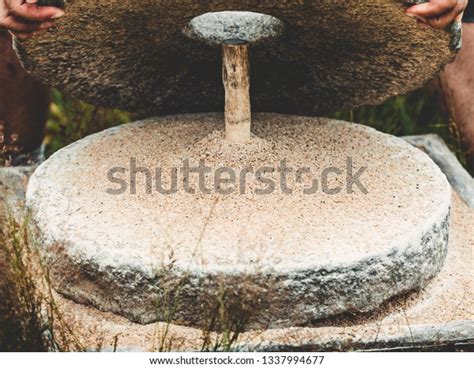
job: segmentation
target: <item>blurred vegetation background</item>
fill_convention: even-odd
[[[362,108],[350,111],[343,111],[334,113],[329,117],[364,124],[393,135],[401,136],[434,133],[440,135],[465,166],[466,160],[461,147],[460,138],[454,122],[450,120],[443,108],[443,101],[434,93],[432,88],[424,88],[403,96],[394,97],[379,106]],[[63,147],[86,136],[114,126],[130,122],[138,118],[132,114],[117,110],[106,109],[90,105],[81,101],[70,98],[53,89],[52,100],[47,127],[46,150],[48,156]]]
[[[127,123],[132,121],[132,115],[119,110],[107,109],[91,105],[81,101],[69,97],[54,89],[53,88],[48,120],[46,127],[46,155],[49,156],[58,150],[76,141],[91,134],[96,133],[115,126]]]

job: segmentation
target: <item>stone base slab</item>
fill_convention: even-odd
[[[470,210],[456,194],[453,201],[449,251],[446,264],[440,274],[422,291],[411,293],[406,297],[393,300],[377,312],[363,316],[347,315],[335,319],[323,321],[311,327],[248,332],[241,336],[235,348],[246,351],[261,351],[288,352],[376,350],[445,349],[457,346],[472,349],[474,341],[474,278],[472,266],[473,262],[474,234],[471,227],[474,222],[474,211]],[[100,341],[104,351],[111,351],[117,337],[119,351],[155,351],[159,349],[166,325],[161,323],[146,325],[135,324],[122,317],[77,304],[58,296],[62,311],[74,330],[83,340],[88,348],[94,349]],[[174,351],[199,351],[202,347],[204,333],[197,329],[171,325],[166,340]]]

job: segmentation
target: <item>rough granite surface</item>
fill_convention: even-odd
[[[42,37],[16,43],[17,51],[26,69],[45,83],[56,87],[71,95],[96,104],[138,112],[145,116],[194,112],[223,111],[224,93],[221,77],[221,49],[187,37],[183,31],[194,18],[209,12],[240,10],[271,15],[284,23],[284,32],[278,37],[251,47],[252,106],[255,111],[316,115],[320,116],[332,111],[379,103],[391,96],[404,93],[421,86],[454,58],[459,36],[459,26],[443,31],[422,27],[404,13],[407,0],[320,0],[316,1],[232,0],[186,1],[150,0],[119,0],[113,1],[71,0],[66,3],[67,16],[57,21],[58,26]]]
[[[112,129],[80,141],[57,153],[37,170],[30,181],[27,200],[39,233],[43,251],[48,258],[57,290],[73,300],[122,315],[141,324],[166,319],[166,310],[162,304],[167,300],[179,300],[174,319],[180,325],[201,326],[207,323],[207,314],[222,291],[230,301],[258,294],[257,312],[248,327],[270,328],[306,325],[312,321],[346,312],[367,312],[376,309],[390,298],[425,286],[442,268],[447,252],[451,189],[445,176],[426,154],[402,140],[359,125],[325,119],[265,114],[254,115],[254,139],[245,146],[230,144],[223,139],[223,117],[217,113],[152,119]],[[249,174],[246,193],[186,192],[180,184],[177,194],[161,194],[154,190],[150,194],[146,175],[138,175],[136,193],[108,194],[106,190],[117,187],[106,175],[111,168],[122,167],[125,180],[133,157],[141,168],[160,168],[165,177],[188,158],[192,167],[202,160],[214,170],[224,167],[231,168],[239,175],[248,168],[275,167],[284,159],[289,168],[309,168],[316,175],[329,166],[346,171],[347,157],[352,158],[354,174],[359,168],[367,167],[363,180],[367,195],[356,187],[354,192],[303,194],[310,178],[288,178],[287,185],[295,190],[291,196],[277,189],[269,195],[256,195],[261,183]],[[346,180],[344,176],[331,175],[328,183],[331,188]],[[199,175],[192,175],[188,182],[193,189],[199,185]],[[268,177],[278,182],[281,173],[271,172]],[[213,188],[210,175],[205,178],[206,188]]]
[[[275,37],[279,37],[284,31],[285,25],[281,20],[270,16],[258,13],[239,11],[235,11],[227,12],[219,12],[207,13],[201,16],[195,18],[184,28],[183,32],[190,38],[194,38],[209,45],[220,46],[231,40],[239,40],[254,45],[268,41]]]

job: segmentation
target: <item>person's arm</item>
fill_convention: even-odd
[[[431,0],[428,2],[413,6],[407,9],[407,14],[419,17],[425,20],[431,27],[440,29],[444,28],[456,20],[460,20],[468,2],[467,0]]]
[[[54,25],[53,21],[58,18],[64,15],[64,11],[58,8],[50,6],[46,6],[42,7],[37,5],[38,0],[0,0],[0,27],[8,30],[20,39],[24,39],[32,37],[45,31]]]

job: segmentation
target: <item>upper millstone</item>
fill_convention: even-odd
[[[125,109],[147,115],[222,110],[224,95],[221,78],[221,57],[219,48],[209,46],[220,43],[222,37],[236,32],[249,42],[267,40],[251,46],[252,110],[304,114],[322,114],[335,110],[380,103],[390,96],[406,92],[421,85],[431,78],[454,57],[456,40],[460,37],[454,29],[443,31],[419,27],[413,19],[404,14],[405,0],[324,0],[308,2],[296,1],[277,2],[273,1],[221,0],[200,1],[120,0],[115,1],[73,0],[66,2],[66,17],[58,21],[58,26],[40,38],[16,43],[17,50],[26,68],[41,80],[74,96],[97,104]],[[194,35],[204,43],[188,37],[191,29]],[[227,11],[239,11],[233,20]],[[245,20],[242,11],[254,12]],[[241,24],[236,29],[225,24]],[[206,13],[224,12],[219,16]]]

